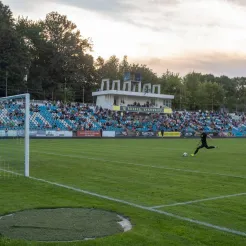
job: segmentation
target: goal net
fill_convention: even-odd
[[[29,131],[30,99],[30,94],[22,94],[18,95],[0,98],[0,178],[13,177],[11,176],[22,175],[29,176]]]

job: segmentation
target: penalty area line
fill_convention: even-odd
[[[173,206],[186,205],[190,204],[197,203],[205,201],[209,201],[221,199],[240,196],[246,195],[246,193],[238,193],[236,194],[227,195],[221,196],[213,197],[201,199],[195,200],[184,202],[182,202],[170,204],[155,206],[154,206],[150,208],[157,209],[155,208],[169,207]]]
[[[188,218],[167,212],[144,206],[133,203],[123,200],[114,198],[107,196],[102,195],[92,192],[73,187],[42,179],[31,176],[27,178],[34,180],[42,182],[59,187],[74,191],[88,195],[111,201],[116,202],[145,210],[165,215],[179,220],[184,221],[214,229],[225,232],[237,235],[246,237],[246,232],[243,232],[236,230],[224,227],[219,226],[205,222]],[[2,169],[0,168],[1,171],[8,172],[16,175],[23,176],[22,174],[7,170]]]
[[[53,182],[47,180],[34,177],[30,176],[29,179],[45,183],[59,187],[74,191],[88,195],[115,202],[144,210],[157,213],[183,221],[189,222],[193,224],[196,224],[201,226],[218,230],[224,232],[241,236],[246,237],[246,232],[244,232],[224,227],[201,221],[181,216],[167,212],[148,207],[129,202],[124,200],[118,199],[103,195],[88,191],[77,188],[71,186],[65,185],[59,183]],[[12,173],[20,176],[24,176],[24,175],[10,171],[2,169],[0,169],[1,170],[3,171]]]
[[[243,232],[228,228],[215,225],[206,222],[200,221],[177,215],[167,212],[151,208],[133,203],[123,200],[114,198],[107,196],[102,195],[92,192],[84,190],[69,186],[49,181],[46,180],[33,177],[28,177],[31,179],[43,182],[60,187],[75,191],[81,193],[108,200],[119,203],[128,205],[132,207],[134,207],[153,212],[161,214],[180,220],[207,227],[221,231],[238,235],[246,237],[246,232]]]

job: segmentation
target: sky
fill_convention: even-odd
[[[15,16],[27,16],[32,20],[44,19],[47,13],[54,11],[67,15],[69,20],[74,21],[84,38],[91,38],[94,44],[93,53],[94,58],[101,56],[106,59],[112,55],[122,58],[127,55],[129,61],[147,65],[159,75],[167,70],[184,75],[189,72],[211,73],[217,76],[224,75],[231,77],[246,76],[246,0],[40,0],[2,0],[4,4],[9,5]]]

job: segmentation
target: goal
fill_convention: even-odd
[[[29,178],[29,136],[30,102],[30,94],[26,93],[28,94],[23,94],[5,97],[0,98],[0,177],[9,177],[12,175],[23,175]]]

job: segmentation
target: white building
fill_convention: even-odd
[[[168,113],[172,112],[171,108],[174,97],[173,95],[160,94],[161,89],[160,85],[151,85],[150,83],[142,85],[141,81],[131,81],[133,80],[123,82],[123,86],[122,91],[120,80],[114,80],[110,88],[110,79],[103,79],[101,85],[101,90],[92,93],[92,96],[96,97],[96,105],[101,107],[119,111],[147,112]]]

